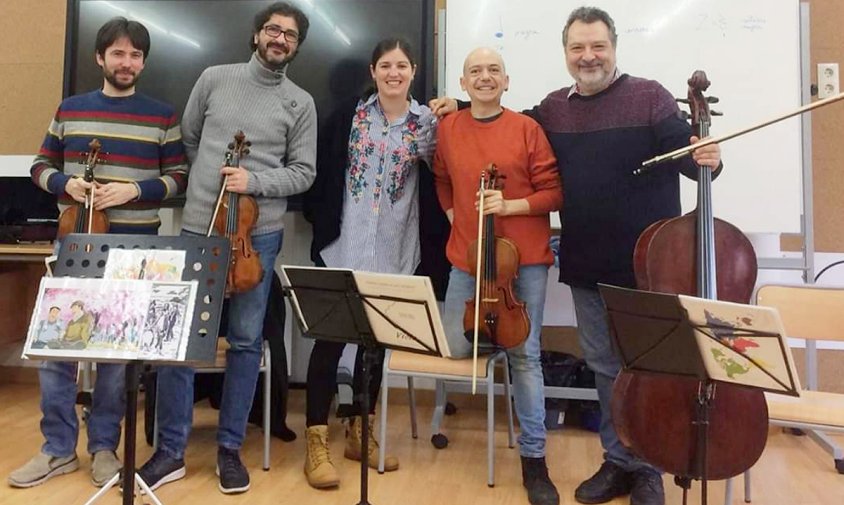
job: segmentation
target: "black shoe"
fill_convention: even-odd
[[[575,491],[575,498],[579,503],[588,504],[595,504],[607,502],[619,496],[629,494],[632,486],[632,481],[630,475],[617,465],[609,461],[605,461],[597,472],[591,477],[579,485]]]
[[[162,451],[158,449],[153,455],[137,472],[150,489],[153,491],[162,485],[183,478],[186,474],[184,459],[176,459],[167,455]]]
[[[220,446],[218,448],[216,472],[220,479],[219,488],[222,493],[229,494],[242,493],[248,490],[250,486],[250,480],[248,472],[240,460],[238,451]]]
[[[630,474],[632,482],[632,488],[630,500],[630,505],[665,505],[665,499],[662,475],[658,472],[650,468],[644,468],[636,471]]]
[[[523,485],[527,489],[529,501],[532,505],[559,505],[559,495],[557,490],[553,483],[549,478],[546,463],[544,457],[536,458],[530,458],[522,456],[521,458],[523,481]]]

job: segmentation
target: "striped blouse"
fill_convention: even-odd
[[[407,114],[391,122],[387,120],[377,99],[377,93],[357,105],[349,136],[348,155],[340,236],[321,251],[320,256],[328,267],[352,269],[386,273],[413,274],[420,262],[418,173],[419,161],[424,161],[430,165],[436,143],[435,118],[429,108],[412,99]]]

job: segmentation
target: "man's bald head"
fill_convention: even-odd
[[[479,47],[470,52],[464,61],[463,74],[465,75],[471,64],[481,61],[488,61],[492,60],[497,62],[501,69],[506,75],[506,68],[502,56],[495,50],[489,47]]]
[[[460,79],[461,88],[469,95],[473,108],[478,107],[498,110],[502,96],[509,86],[509,79],[506,73],[503,59],[499,53],[490,47],[480,47],[470,52],[464,62],[463,75]]]

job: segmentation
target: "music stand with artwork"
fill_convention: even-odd
[[[192,281],[195,286],[190,295],[192,311],[186,346],[177,360],[154,361],[160,363],[190,366],[214,361],[222,306],[230,255],[229,241],[224,237],[127,235],[111,234],[69,234],[63,239],[54,271],[54,278],[63,277],[102,279],[110,250],[161,250],[184,251],[184,265],[181,281]],[[126,364],[125,381],[126,400],[123,469],[87,501],[86,505],[94,503],[122,478],[123,494],[122,505],[132,505],[136,493],[127,490],[139,491],[139,486],[156,505],[162,504],[136,472],[135,463],[138,378],[145,360],[152,361],[148,358],[111,357],[104,360],[100,351],[90,353],[93,357],[86,357],[84,350],[76,350],[65,358],[61,354],[33,351],[32,356],[41,359],[84,361],[108,361]]]
[[[694,469],[691,476],[678,476],[678,483],[684,488],[683,499],[685,503],[689,478],[700,478],[702,503],[706,505],[707,462],[707,448],[709,444],[709,424],[715,386],[719,382],[794,396],[800,396],[800,386],[781,321],[775,309],[685,296],[641,291],[599,284],[599,290],[606,306],[613,343],[626,371],[691,377],[699,381],[694,422],[698,436],[690,454],[689,468]]]
[[[362,386],[360,420],[362,431],[362,447],[367,448],[370,436],[367,419],[370,408],[368,391],[371,371],[377,359],[377,352],[381,347],[439,356],[449,356],[448,346],[436,306],[436,300],[428,277],[369,273],[349,270],[312,267],[282,266],[282,279],[286,294],[290,299],[293,312],[305,336],[321,340],[355,344],[363,347]],[[361,461],[360,505],[368,505],[368,450],[363,449]]]

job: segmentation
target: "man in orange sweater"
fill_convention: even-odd
[[[446,251],[452,266],[446,297],[443,321],[452,357],[467,357],[473,348],[464,336],[463,319],[466,300],[474,298],[475,287],[474,273],[469,271],[468,248],[477,236],[480,174],[493,163],[505,178],[503,190],[484,190],[484,214],[493,215],[496,235],[511,239],[519,249],[520,263],[515,286],[516,295],[525,305],[531,321],[529,335],[524,343],[508,350],[511,367],[516,410],[521,428],[519,439],[523,478],[532,505],[558,505],[558,492],[549,477],[545,460],[545,419],[543,379],[540,361],[540,339],[548,271],[553,259],[549,246],[550,232],[549,214],[562,206],[562,190],[556,160],[545,134],[535,120],[501,107],[501,96],[510,84],[501,55],[488,48],[480,48],[471,52],[465,61],[460,83],[471,99],[471,107],[447,116],[439,124],[434,168],[438,197],[453,226]]]

